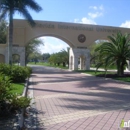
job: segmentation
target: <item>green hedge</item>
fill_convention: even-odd
[[[13,110],[14,113],[16,110],[20,110],[21,108],[25,108],[29,106],[30,104],[31,99],[26,97],[18,97],[20,96],[15,93],[10,93],[11,87],[12,89],[11,81],[9,77],[4,75],[5,74],[0,73],[0,117],[3,116],[10,114]]]
[[[3,75],[9,76],[12,82],[14,83],[18,82],[21,83],[19,82],[24,82],[25,81],[27,77],[29,77],[32,71],[33,70],[29,67],[27,67],[12,65],[13,66],[6,64],[0,64],[0,73],[5,74]]]

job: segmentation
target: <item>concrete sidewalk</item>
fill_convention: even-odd
[[[118,82],[111,80],[103,78],[99,78],[91,76],[88,76],[73,72],[69,72],[61,70],[46,67],[42,67],[34,67],[33,70],[32,79],[28,94],[31,94],[33,92],[35,103],[36,101],[34,110],[36,115],[33,126],[30,127],[34,129],[45,130],[118,130],[120,127],[121,120],[127,121],[130,120],[130,85],[126,83]]]

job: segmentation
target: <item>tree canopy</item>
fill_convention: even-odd
[[[60,65],[62,63],[64,67],[66,64],[69,64],[69,55],[68,51],[67,51],[64,49],[59,52],[51,54],[50,59],[49,57],[49,62],[53,64],[57,64]]]
[[[1,43],[4,44],[6,43],[7,35],[7,23],[3,18],[0,22],[0,45]]]
[[[123,76],[124,74],[124,70],[127,65],[127,60],[130,60],[130,37],[129,39],[130,34],[127,34],[127,33],[123,35],[123,34],[119,32],[115,35],[113,34],[112,36],[108,36],[109,41],[108,42],[104,42],[102,45],[95,49],[97,50],[94,51],[98,52],[98,54],[96,58],[98,58],[98,61],[96,65],[97,69],[101,66],[103,65],[106,70],[107,70],[108,67],[114,64],[117,66],[117,72],[118,76]]]
[[[30,59],[34,59],[35,60],[39,58],[37,57],[41,57],[42,60],[42,54],[40,52],[38,47],[41,45],[44,45],[43,41],[40,39],[34,39],[28,43],[25,49],[25,60],[27,64],[27,60],[28,62]]]

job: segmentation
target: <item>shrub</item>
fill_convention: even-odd
[[[20,96],[14,93],[10,93],[11,87],[11,82],[10,78],[1,73],[0,74],[0,117],[1,115],[5,116],[6,114],[8,115],[11,111],[12,110],[19,110],[21,108],[25,108],[29,106],[30,104],[31,99],[26,97],[18,97]]]
[[[0,73],[2,73],[9,76],[11,73],[11,66],[3,63],[1,63],[0,66]]]
[[[24,82],[27,77],[29,76],[27,69],[23,67],[19,66],[12,66],[11,70],[11,74],[10,77],[11,75],[11,80],[14,82]]]
[[[11,82],[10,78],[1,73],[0,74],[0,101],[4,101],[2,100],[6,101],[7,97],[8,97],[9,93],[8,93],[11,88]]]
[[[17,110],[21,108],[25,108],[29,106],[30,104],[31,99],[26,97],[20,97],[16,94],[12,94],[9,100],[10,103],[12,107],[12,109]]]
[[[9,112],[10,110],[10,106],[8,102],[9,98],[10,100],[10,95],[9,91],[11,88],[11,83],[10,78],[1,73],[0,74],[0,115],[6,113],[4,112]]]
[[[32,68],[27,66],[25,68],[27,69],[29,76],[28,74],[28,78],[32,72]]]
[[[14,82],[24,82],[25,81],[27,77],[29,77],[32,72],[32,69],[30,67],[26,67],[13,65],[12,66],[5,64],[0,64],[0,72],[6,75],[6,76],[10,76],[12,81],[12,82],[16,83]]]

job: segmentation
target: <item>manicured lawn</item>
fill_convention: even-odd
[[[76,70],[79,72],[93,75],[94,76],[102,75],[105,74],[105,71],[101,71],[89,70]],[[107,74],[115,74],[115,72],[107,72]]]
[[[35,64],[34,62],[30,62],[27,64],[34,65],[39,65],[51,67],[60,68],[64,69],[68,69],[68,67],[63,67],[61,64],[60,66],[52,64],[45,62],[38,62]]]
[[[130,82],[130,77],[116,77],[118,78],[113,78],[113,79],[122,81],[126,82]]]
[[[112,70],[116,70],[117,68],[117,67],[113,65],[114,66],[109,66],[108,69]],[[95,68],[96,68],[94,64],[91,64],[90,67]],[[104,69],[104,67],[102,66],[98,69]]]
[[[126,74],[122,77],[118,77],[116,74],[116,72],[110,72],[108,71],[105,77],[105,71],[97,71],[97,72],[94,70],[77,70],[77,72],[78,72],[94,75],[92,76],[102,77],[111,78],[115,80],[118,80],[126,82],[130,82],[130,73],[128,74],[129,73]]]
[[[23,93],[24,87],[24,83],[12,83],[11,91],[9,92],[14,93],[16,93],[20,95]]]

